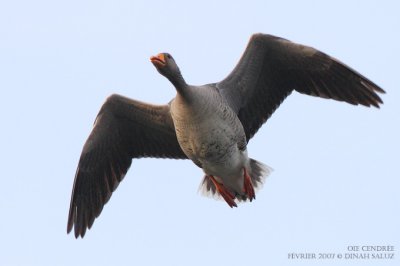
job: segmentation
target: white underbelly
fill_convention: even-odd
[[[240,151],[233,153],[229,156],[228,156],[224,162],[205,161],[203,164],[203,171],[208,175],[212,175],[219,182],[230,188],[234,188],[235,190],[242,189],[244,172],[243,171],[244,168],[247,167],[249,160],[247,156],[247,151],[243,152]]]

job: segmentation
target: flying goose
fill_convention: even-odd
[[[113,94],[105,101],[98,114],[91,132],[83,148],[76,172],[72,193],[67,228],[68,234],[74,226],[75,237],[84,237],[87,228],[90,229],[94,222],[127,172],[134,158],[152,157],[157,158],[190,159],[205,172],[201,187],[211,195],[222,197],[230,207],[236,207],[238,201],[252,201],[255,197],[255,191],[271,171],[270,167],[248,157],[246,146],[252,137],[293,90],[304,94],[342,101],[355,105],[373,106],[378,108],[383,103],[377,93],[385,93],[382,89],[368,79],[339,61],[313,48],[291,42],[285,39],[270,35],[256,34],[251,37],[244,53],[233,71],[222,81],[201,86],[187,85],[173,57],[165,52],[149,58],[157,70],[173,84],[177,92],[176,97],[165,105],[153,105]]]

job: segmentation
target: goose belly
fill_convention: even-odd
[[[236,114],[226,103],[221,97],[217,91],[210,88],[198,88],[192,92],[196,94],[195,100],[188,102],[178,95],[171,104],[171,114],[174,124],[178,141],[184,153],[197,165],[202,168],[207,175],[212,175],[216,178],[230,178],[242,176],[242,170],[243,166],[248,164],[248,160],[246,148],[246,136],[242,125]]]
[[[186,127],[179,127],[184,130],[177,130],[177,136],[179,144],[186,155],[196,164],[202,168],[206,174],[215,176],[217,178],[226,179],[223,177],[228,177],[241,176],[242,169],[247,160],[247,152],[239,150],[238,144],[241,138],[237,131],[222,119],[217,119],[213,118],[205,121],[198,121],[195,123],[186,123]]]

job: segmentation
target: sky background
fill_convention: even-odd
[[[337,260],[313,261],[288,260],[288,252],[345,253],[349,245],[394,245],[397,259],[380,261],[380,265],[399,265],[400,248],[399,179],[400,94],[399,89],[400,5],[397,1],[244,1],[182,1],[0,1],[0,165],[0,265],[232,265],[376,265],[376,260],[341,261]],[[197,192],[203,172],[189,161],[150,159],[134,160],[128,174],[83,240],[66,234],[67,215],[74,176],[80,153],[98,111],[107,96],[116,93],[151,103],[164,104],[174,97],[175,91],[171,84],[157,72],[148,57],[161,52],[170,52],[178,63],[187,82],[193,85],[221,81],[233,68],[244,50],[250,36],[256,32],[269,33],[312,46],[337,58],[363,74],[386,90],[381,110],[356,106],[292,93],[249,143],[248,148],[250,156],[275,168],[255,200],[231,210],[224,202],[203,197]]]

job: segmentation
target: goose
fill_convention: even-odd
[[[270,167],[248,156],[247,145],[249,141],[289,94],[294,90],[300,93],[345,102],[350,104],[379,107],[383,102],[377,93],[386,92],[368,79],[336,59],[311,47],[298,44],[276,36],[259,33],[252,35],[242,56],[233,71],[222,81],[199,86],[190,85],[186,83],[174,58],[168,53],[161,53],[149,59],[157,71],[171,82],[176,90],[176,97],[164,105],[153,105],[115,94],[108,97],[102,106],[95,120],[92,131],[83,147],[75,176],[72,192],[67,227],[67,234],[74,228],[75,237],[84,237],[86,230],[91,228],[94,222],[130,168],[132,160],[146,157],[180,159],[189,159],[205,172],[201,187],[204,192],[221,198],[231,207],[237,207],[237,202],[254,200],[256,191],[271,172]]]

